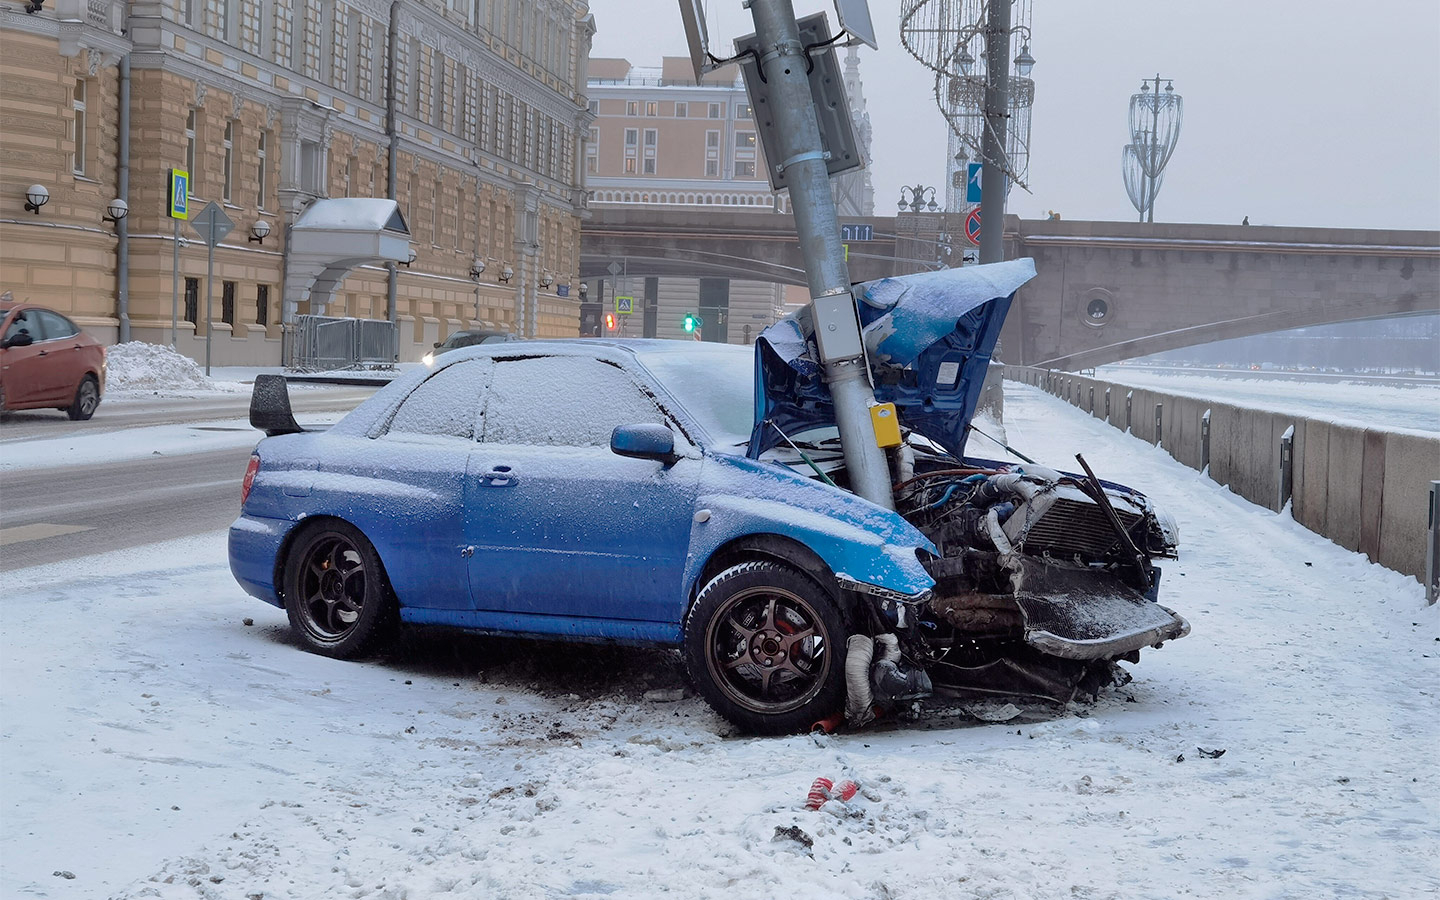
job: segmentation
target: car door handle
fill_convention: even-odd
[[[482,475],[480,479],[484,484],[493,487],[515,486],[518,482],[518,478],[511,470],[509,466],[496,466],[490,471]]]

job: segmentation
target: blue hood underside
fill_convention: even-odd
[[[1032,259],[1021,259],[1000,263],[900,276],[859,284],[853,288],[877,401],[895,403],[901,424],[961,458],[995,344],[1016,290],[1036,275]],[[789,436],[835,424],[833,400],[824,381],[808,306],[768,327],[756,340],[756,420],[746,455],[755,458],[783,441],[775,426]]]

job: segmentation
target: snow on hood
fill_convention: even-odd
[[[857,306],[877,401],[896,403],[901,424],[927,437],[959,457],[963,453],[967,428],[975,409],[994,346],[1016,290],[1036,275],[1033,260],[1026,259],[887,278],[856,285]],[[768,327],[756,340],[756,419],[747,454],[753,459],[782,441],[771,422],[789,435],[835,424],[833,401],[823,379],[808,306]]]

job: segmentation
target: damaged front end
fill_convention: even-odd
[[[1015,290],[1035,274],[1031,260],[898,277],[856,286],[857,305],[877,402],[894,404],[907,440],[890,452],[896,511],[932,541],[939,553],[924,561],[936,585],[925,598],[907,600],[857,593],[871,614],[869,655],[858,645],[850,651],[864,657],[923,668],[937,690],[1066,701],[1130,679],[1115,662],[1138,661],[1139,651],[1184,636],[1190,629],[1184,619],[1157,603],[1160,571],[1152,562],[1177,555],[1177,527],[1139,492],[1087,473],[1076,475],[1036,465],[969,458],[963,454],[986,371]],[[808,317],[802,313],[776,323],[757,340],[757,414],[749,451],[754,458],[793,438],[801,441],[834,424],[833,404],[823,380]],[[888,683],[899,687],[885,695],[878,665],[870,662],[871,679],[851,678],[851,694],[867,686],[879,706],[914,699],[915,681],[889,674]],[[844,485],[844,467],[835,464],[824,476]],[[897,662],[886,635],[894,635],[903,654]],[[851,723],[867,718],[852,701]]]
[[[919,472],[896,492],[897,510],[936,544],[940,554],[925,563],[936,584],[931,597],[917,612],[914,646],[938,685],[968,692],[1029,696],[1062,701],[1129,679],[1113,665],[1118,660],[1138,661],[1140,649],[1185,636],[1190,629],[1185,620],[1156,602],[1161,571],[1152,560],[1176,555],[1176,531],[1143,496],[1116,486],[1104,487],[1104,502],[1082,488],[1089,479],[1027,464],[1005,464],[973,460],[974,466],[958,470],[944,468],[946,460],[930,459],[918,463]],[[1104,509],[1105,501],[1116,511],[1113,523]]]

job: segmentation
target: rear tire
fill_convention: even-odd
[[[720,572],[703,587],[685,620],[683,646],[688,673],[700,693],[719,714],[746,732],[767,735],[799,733],[843,706],[845,626],[836,603],[827,591],[805,574],[778,561],[743,562]]]
[[[374,547],[356,527],[339,520],[328,520],[303,527],[292,543],[287,556],[282,583],[284,603],[292,628],[311,651],[334,658],[352,659],[369,653],[394,634],[398,625],[398,606]]]
[[[74,401],[65,411],[71,420],[87,420],[91,418],[100,401],[100,395],[98,383],[93,375],[86,374],[77,389]]]

